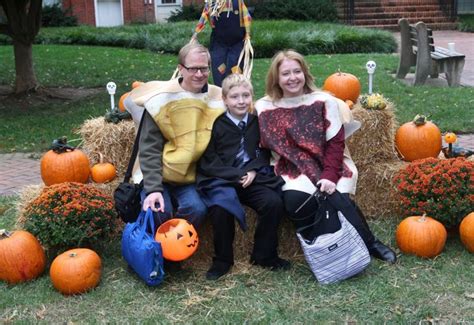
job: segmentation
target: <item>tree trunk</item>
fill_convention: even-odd
[[[15,93],[17,94],[27,92],[32,90],[36,90],[39,85],[37,80],[33,66],[32,49],[32,44],[25,45],[24,43],[14,40],[13,39],[13,43],[15,60],[16,77],[15,84]]]

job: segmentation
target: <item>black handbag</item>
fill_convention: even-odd
[[[143,188],[143,180],[138,184],[130,183],[130,179],[132,175],[133,166],[135,162],[138,152],[138,144],[143,122],[143,115],[142,117],[135,140],[129,162],[124,178],[123,182],[121,182],[115,190],[113,195],[115,204],[115,208],[119,217],[125,222],[129,223],[131,222],[135,222],[141,210],[141,199],[140,195]]]

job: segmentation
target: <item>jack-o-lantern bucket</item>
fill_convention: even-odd
[[[191,256],[197,249],[199,241],[197,233],[193,225],[184,219],[173,218],[160,225],[155,235],[155,240],[161,243],[164,258],[173,261],[181,261]]]

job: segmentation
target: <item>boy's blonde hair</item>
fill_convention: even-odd
[[[314,78],[311,74],[307,63],[303,56],[299,53],[293,50],[288,49],[276,53],[273,58],[267,75],[266,82],[266,94],[274,100],[280,100],[283,96],[283,91],[279,84],[279,70],[280,66],[285,59],[293,60],[299,63],[303,72],[305,79],[304,92],[305,94],[310,93],[318,89],[317,88],[314,83]]]
[[[222,95],[223,97],[227,97],[228,92],[233,88],[239,86],[244,86],[250,90],[253,98],[254,94],[253,89],[253,87],[251,83],[246,77],[241,74],[230,74],[223,80],[222,85]]]

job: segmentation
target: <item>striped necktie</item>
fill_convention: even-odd
[[[238,151],[233,165],[238,168],[242,168],[245,164],[245,155],[244,136],[244,131],[246,124],[243,120],[238,123],[238,126],[241,130],[241,137]]]

